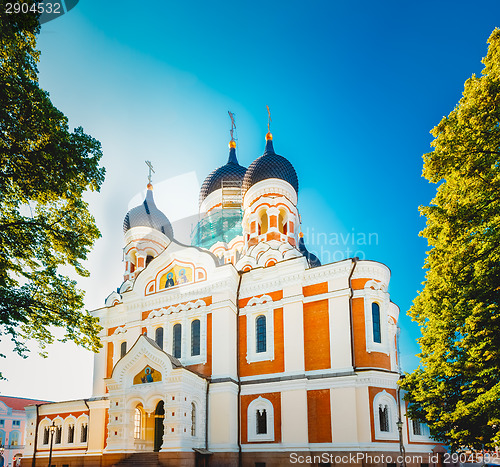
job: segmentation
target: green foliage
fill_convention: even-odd
[[[409,314],[421,325],[422,336],[419,340],[421,364],[417,370],[407,376],[401,386],[408,391],[407,399],[410,403],[410,415],[428,424],[434,437],[454,448],[492,446],[500,440],[500,139],[500,29],[495,29],[488,40],[489,46],[487,55],[482,61],[485,67],[480,78],[474,75],[466,81],[462,98],[456,108],[432,130],[434,151],[424,155],[423,176],[432,182],[440,184],[430,206],[420,208],[428,221],[422,233],[431,247],[425,263],[427,271],[423,290],[415,300]]]
[[[99,328],[97,321],[83,310],[83,292],[76,287],[76,283],[58,272],[61,267],[70,265],[82,276],[89,275],[82,263],[100,234],[83,198],[84,191],[98,190],[104,178],[104,169],[98,165],[102,155],[99,142],[83,132],[82,127],[69,132],[67,117],[51,104],[48,93],[39,87],[37,64],[40,54],[35,48],[39,26],[36,14],[5,14],[5,1],[1,0],[0,23],[0,307],[1,335],[10,335],[15,344],[16,351],[23,356],[27,356],[26,340],[36,339],[42,348],[55,340],[49,326],[57,326],[65,329],[64,341],[70,340],[94,351],[101,347],[97,335]]]

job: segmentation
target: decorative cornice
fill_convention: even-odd
[[[114,331],[112,335],[116,335],[120,334],[125,333],[127,332],[127,328],[124,326],[120,326],[122,327],[119,327]]]
[[[367,281],[364,287],[366,289],[380,290],[384,292],[387,292],[387,284],[384,283],[380,281],[374,279],[370,279],[372,280]]]
[[[223,289],[232,289],[236,290],[237,284],[237,280],[232,277],[227,277],[221,280],[209,282],[204,281],[202,287],[190,287],[190,284],[167,293],[145,297],[138,295],[130,301],[126,300],[125,303],[127,310],[132,311],[142,310],[143,311],[159,308],[166,308],[173,305],[176,305],[181,302],[196,300],[200,297],[211,296],[217,291]],[[191,285],[196,285],[196,283]]]
[[[264,304],[268,302],[272,302],[274,300],[268,295],[263,295],[263,296],[251,298],[244,309],[257,305]]]
[[[175,306],[171,306],[167,308],[163,307],[162,308],[153,310],[148,316],[147,319],[151,319],[165,315],[168,315],[174,313],[178,313],[184,311],[188,311],[194,309],[199,309],[208,307],[204,301],[199,299],[199,300],[182,304]]]
[[[116,305],[122,303],[122,297],[118,292],[114,291],[105,299],[105,306],[107,307],[111,307]]]
[[[307,269],[304,275],[304,281],[303,285],[310,285],[327,281],[333,279],[337,279],[345,277],[347,279],[352,268],[352,260],[344,260],[339,262],[326,264],[315,268]]]
[[[271,254],[277,261],[282,261],[285,259],[289,259],[302,256],[298,250],[287,241],[283,240],[262,240],[247,249],[246,255],[242,257],[235,267],[240,270],[239,264],[253,258],[258,266],[264,266]]]
[[[390,280],[391,273],[389,268],[384,264],[379,262],[368,260],[361,260],[363,261],[358,261],[352,279],[363,278],[377,279],[385,284],[389,284]]]

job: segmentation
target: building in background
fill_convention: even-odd
[[[144,202],[127,213],[124,222],[124,279],[120,288],[108,296],[103,307],[92,313],[100,319],[102,350],[95,357],[92,398],[29,408],[24,466],[46,466],[51,442],[50,425],[54,425],[52,465],[63,466],[159,465],[268,466],[289,465],[294,458],[316,466],[319,460],[340,464],[395,465],[403,447],[411,458],[406,465],[429,465],[429,454],[436,446],[424,426],[407,422],[398,394],[397,326],[399,310],[389,296],[390,269],[382,263],[354,258],[323,265],[305,246],[298,207],[299,184],[295,169],[287,159],[275,153],[271,134],[267,133],[265,151],[247,169],[237,162],[235,141],[231,138],[228,162],[211,173],[203,183],[200,195],[200,218],[189,245],[178,243],[168,218],[156,207],[150,182]]]
[[[47,401],[43,401],[0,395],[0,451],[2,451],[0,455],[0,466],[19,466],[24,452],[26,416],[25,408],[30,405],[47,403]]]

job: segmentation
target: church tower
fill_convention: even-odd
[[[273,145],[273,136],[269,131],[266,135],[266,145],[264,153],[251,164],[245,174],[243,182],[243,207],[244,211],[243,220],[244,255],[237,264],[237,268],[244,271],[257,267],[268,267],[284,260],[309,254],[300,235],[300,217],[297,207],[299,186],[297,174],[291,163],[283,156],[276,154]]]
[[[153,186],[150,181],[147,186],[147,193],[143,203],[132,209],[126,214],[123,225],[124,235],[124,252],[125,266],[124,279],[125,283],[132,280],[157,256],[167,247],[173,238],[173,230],[170,222],[163,212],[159,210],[156,206],[153,195]]]
[[[234,115],[229,111],[232,123],[231,134],[231,139],[229,143],[229,156],[226,164],[212,171],[203,182],[200,192],[200,220],[192,234],[192,245],[208,249],[218,257],[222,263],[230,263],[235,264],[239,258],[243,247],[242,228],[242,183],[247,169],[239,164],[236,154],[236,143],[233,134],[235,128]]]

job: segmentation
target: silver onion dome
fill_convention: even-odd
[[[148,184],[148,188],[145,200],[138,206],[131,209],[126,215],[123,224],[124,234],[130,229],[134,227],[149,227],[159,231],[166,235],[168,238],[173,239],[173,230],[170,222],[163,212],[158,209],[154,201],[152,184]]]

